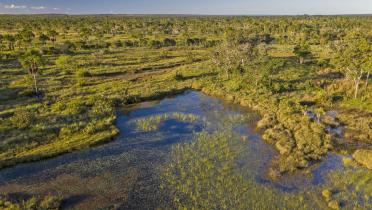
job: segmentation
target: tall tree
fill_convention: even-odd
[[[234,71],[242,73],[247,65],[252,64],[254,60],[256,60],[259,56],[257,48],[253,45],[246,43],[248,44],[243,44],[235,46],[236,47],[231,47],[227,45],[221,46],[213,53],[212,57],[212,61],[216,67],[222,70],[226,73],[227,78],[230,78],[230,76]]]
[[[57,31],[53,30],[49,30],[47,34],[52,42],[54,47],[56,40],[57,42],[57,36],[59,35]]]
[[[19,60],[23,68],[27,69],[29,73],[33,78],[34,82],[35,93],[38,94],[39,90],[38,91],[37,75],[39,71],[39,67],[42,63],[43,62],[43,58],[39,51],[34,49],[30,49],[32,50],[28,50],[23,56],[21,56]]]
[[[31,45],[32,42],[34,37],[35,37],[34,33],[30,30],[29,29],[25,29],[20,32],[19,33],[19,37],[24,44],[24,46],[27,50],[27,47]]]
[[[14,36],[9,34],[7,34],[4,36],[4,40],[6,40],[8,46],[8,50],[14,50],[14,44],[16,40]]]
[[[40,43],[44,46],[49,39],[50,41],[50,38],[46,35],[42,33],[41,35],[40,33],[39,39]]]

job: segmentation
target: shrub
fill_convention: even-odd
[[[91,75],[89,71],[84,69],[79,69],[81,70],[76,71],[75,75],[77,76],[75,77],[82,78],[91,76]]]
[[[90,135],[95,133],[99,130],[98,129],[96,126],[96,122],[92,122],[88,123],[86,127],[83,129],[84,134],[86,134]]]
[[[176,46],[177,42],[173,39],[169,38],[165,38],[163,42],[164,44],[164,46]]]
[[[175,80],[180,81],[184,80],[185,79],[183,75],[179,72],[177,71],[174,77]]]
[[[18,128],[26,128],[28,127],[34,122],[35,118],[34,114],[27,110],[16,110],[14,114],[10,119],[10,120],[13,125],[14,126]]]
[[[68,114],[80,114],[85,111],[86,111],[86,107],[83,102],[77,101],[73,101],[66,104],[65,112]]]
[[[59,102],[61,101],[55,103],[51,106],[51,110],[54,112],[59,112],[63,111],[66,107],[66,104],[62,102]]]
[[[107,116],[112,116],[114,111],[112,107],[112,105],[108,100],[102,99],[100,99],[96,101],[91,109],[90,113],[95,117],[97,118],[101,118]]]
[[[120,48],[123,47],[123,43],[119,40],[115,41],[113,44],[116,48]]]
[[[62,53],[67,54],[73,53],[76,48],[75,44],[69,41],[65,41],[64,43],[59,46],[59,49]]]
[[[161,41],[157,40],[151,40],[150,42],[150,46],[153,48],[157,49],[162,47],[163,45],[163,43]]]

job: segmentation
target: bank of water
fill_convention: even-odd
[[[304,175],[287,175],[282,180],[272,181],[266,175],[272,159],[276,154],[272,147],[261,140],[260,134],[255,128],[255,123],[258,119],[257,114],[245,108],[235,105],[227,104],[220,100],[196,91],[188,91],[177,96],[158,101],[146,102],[125,107],[119,110],[116,125],[120,130],[120,134],[114,141],[101,146],[71,153],[38,162],[22,164],[9,168],[0,171],[0,193],[17,196],[45,195],[49,193],[63,197],[63,209],[86,209],[109,208],[136,209],[152,209],[162,206],[169,206],[172,198],[161,189],[161,167],[169,162],[171,147],[176,144],[191,142],[198,133],[202,132],[215,133],[230,127],[232,131],[241,138],[238,148],[246,148],[237,156],[237,166],[246,179],[251,179],[259,186],[274,188],[283,193],[295,193],[311,190],[315,192],[317,187],[325,184],[324,174],[336,170],[342,170],[342,155],[330,154],[319,164],[314,165],[311,173]]]

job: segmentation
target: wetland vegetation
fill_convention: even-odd
[[[294,16],[252,17],[202,16],[135,16],[113,15],[88,16],[49,15],[0,15],[0,209],[237,209],[372,209],[372,90],[370,74],[372,70],[372,18],[368,16]]]

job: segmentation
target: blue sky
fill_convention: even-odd
[[[372,0],[0,0],[0,13],[11,13],[15,14],[24,13],[57,13],[80,14],[90,14],[103,13],[107,14],[111,13],[118,14],[185,14],[242,15],[279,15],[318,14],[372,14]]]

